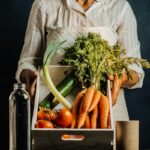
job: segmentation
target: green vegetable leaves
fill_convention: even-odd
[[[112,75],[117,74],[120,76],[122,75],[122,71],[125,70],[128,72],[128,64],[137,63],[141,63],[143,67],[149,67],[150,69],[150,64],[145,60],[144,60],[137,58],[130,57],[125,57],[125,50],[121,50],[119,46],[118,45],[110,46],[107,41],[101,38],[100,34],[89,32],[87,36],[83,36],[77,37],[74,44],[72,46],[65,49],[65,53],[64,58],[61,63],[66,65],[70,65],[74,67],[75,71],[75,75],[77,76],[79,81],[81,82],[83,86],[87,86],[87,84],[94,84],[96,88],[101,90],[101,83],[103,83],[107,81],[108,75]]]

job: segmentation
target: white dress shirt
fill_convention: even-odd
[[[135,17],[133,12],[129,4],[126,0],[96,0],[92,6],[85,12],[75,0],[35,0],[32,7],[29,18],[25,38],[24,44],[18,65],[18,69],[16,74],[16,78],[19,82],[20,78],[20,74],[23,69],[30,69],[34,71],[37,71],[37,66],[42,64],[42,62],[44,51],[50,40],[49,38],[49,34],[52,34],[52,30],[58,28],[66,28],[89,27],[111,27],[115,30],[118,35],[118,42],[121,47],[127,49],[127,56],[141,57],[140,50],[140,44],[138,40],[137,33],[137,26]],[[129,67],[139,73],[140,77],[140,81],[136,85],[131,88],[141,87],[143,82],[144,73],[141,67],[137,65],[130,65]]]
[[[42,65],[43,58],[44,52],[49,42],[54,38],[60,37],[55,31],[60,28],[76,29],[82,27],[91,28],[89,27],[99,28],[97,27],[112,29],[115,38],[117,35],[117,41],[120,46],[127,51],[127,56],[137,57],[141,58],[140,49],[140,44],[138,40],[136,19],[134,14],[129,3],[125,0],[96,0],[92,6],[85,12],[78,3],[74,0],[35,0],[32,7],[29,18],[25,38],[24,44],[18,65],[18,69],[16,73],[16,78],[19,82],[20,78],[20,74],[23,69],[30,69],[34,71],[38,71],[37,70],[38,65]],[[123,88],[122,90],[121,88],[118,98],[117,102],[113,108],[114,121],[119,120],[129,120],[129,118],[125,101]],[[143,82],[144,74],[143,70],[140,65],[133,64],[135,65],[129,65],[130,68],[138,73],[140,78],[139,82],[131,88],[137,88],[142,86]]]

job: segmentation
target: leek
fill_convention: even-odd
[[[66,107],[66,108],[71,109],[71,105],[59,92],[56,88],[55,85],[54,85],[49,73],[49,66],[50,62],[54,55],[57,49],[59,49],[61,46],[65,41],[60,42],[56,41],[58,42],[50,43],[48,46],[44,54],[43,65],[43,70],[44,76],[47,86],[50,91],[60,103]]]

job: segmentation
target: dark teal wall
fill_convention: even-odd
[[[4,1],[6,0],[1,0],[0,5],[0,64],[0,111],[1,116],[0,125],[0,132],[1,140],[0,144],[4,147],[0,149],[7,150],[8,148],[8,97],[12,88],[14,81],[15,83],[14,77],[19,57],[23,43],[25,31],[29,13],[33,0],[10,0]],[[126,90],[126,99],[129,112],[130,116],[130,119],[135,120],[140,120],[140,145],[142,149],[150,148],[150,142],[149,138],[150,132],[150,92],[149,88],[150,82],[150,70],[145,70],[145,74],[144,84],[142,89]],[[150,62],[150,4],[150,0],[129,0],[130,3],[133,9],[137,19],[139,39],[141,43],[141,49],[142,57],[148,59]]]
[[[140,121],[140,143],[142,148],[149,148],[150,150],[150,139],[149,141],[150,130],[149,125],[150,127],[150,87],[149,89],[150,81],[150,70],[145,70],[145,77],[143,87],[142,89],[128,90],[126,90],[126,96],[127,104],[129,112],[130,118],[131,119],[135,120],[136,119]],[[150,0],[129,0],[130,3],[133,9],[137,19],[138,31],[139,39],[141,43],[141,51],[142,57],[149,60],[150,62]]]

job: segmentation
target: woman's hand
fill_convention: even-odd
[[[24,69],[21,73],[20,77],[21,81],[22,82],[26,84],[26,88],[31,98],[31,100],[33,100],[35,95],[36,80],[37,78],[37,72],[34,72],[29,69]]]
[[[129,70],[130,78],[129,76],[128,78],[126,73],[124,73],[124,76],[126,76],[125,80],[124,78],[122,79],[124,79],[122,83],[122,87],[126,88],[130,88],[135,85],[135,84],[139,82],[140,79],[138,73],[133,70]]]
[[[121,87],[130,88],[135,85],[135,84],[139,82],[139,77],[137,73],[135,71],[131,70],[130,71],[130,76],[131,76],[129,79],[126,73],[124,73],[122,74],[122,78],[119,78],[118,75],[116,75],[112,76],[112,75],[108,77],[110,79],[108,80],[112,80],[113,81],[112,94],[112,105],[116,105],[115,104],[117,100],[118,95]]]

